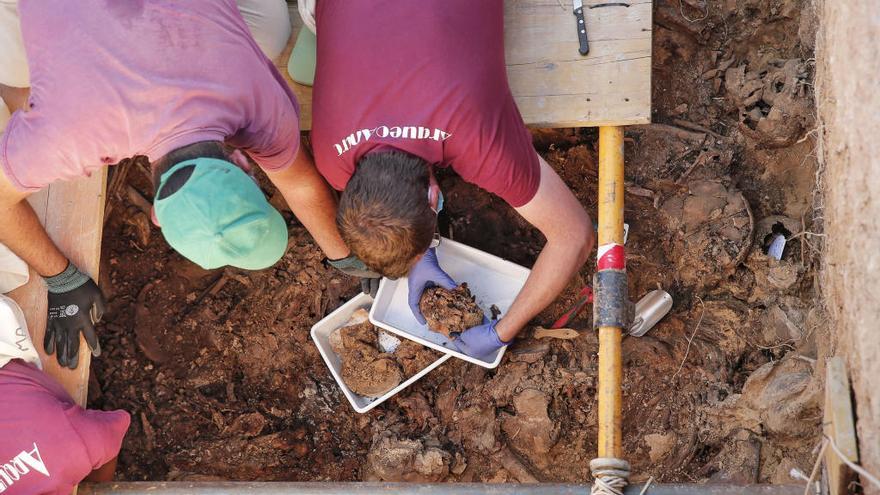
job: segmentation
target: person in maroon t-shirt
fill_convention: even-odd
[[[388,277],[409,276],[410,306],[418,321],[425,322],[417,307],[421,292],[432,283],[449,288],[455,284],[440,268],[431,245],[442,198],[433,173],[434,167],[452,167],[461,177],[505,199],[519,214],[543,233],[547,241],[526,284],[505,316],[499,320],[466,330],[456,341],[465,353],[482,357],[507,344],[527,322],[553,301],[587,259],[594,243],[591,219],[576,198],[549,165],[536,152],[508,86],[504,59],[503,0],[421,0],[417,2],[317,0],[313,24],[308,12],[302,17],[317,28],[317,63],[314,88],[312,142],[318,170],[335,189],[342,191],[337,219],[341,234],[353,253],[371,269]]]

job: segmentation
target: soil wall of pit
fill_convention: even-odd
[[[880,319],[880,293],[877,282],[880,271],[880,192],[880,143],[876,136],[880,123],[880,94],[877,90],[877,76],[880,72],[880,49],[875,41],[880,38],[880,21],[875,0],[849,0],[844,2],[828,0],[820,3],[822,24],[817,47],[818,76],[817,81],[818,108],[824,160],[826,252],[824,271],[827,303],[837,331],[839,353],[847,357],[857,403],[856,412],[862,462],[872,472],[880,472],[880,395],[876,390],[876,381],[880,373],[880,341],[877,330]]]

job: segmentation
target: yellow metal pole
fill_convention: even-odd
[[[625,270],[623,249],[624,239],[623,219],[624,205],[624,132],[622,127],[600,127],[599,141],[598,237],[599,253],[597,257],[598,269]],[[622,329],[617,326],[599,326],[598,412],[598,457],[603,458],[613,458],[622,459],[622,427],[621,423],[622,397],[622,364],[621,351]],[[624,305],[626,301],[616,301],[620,305]]]

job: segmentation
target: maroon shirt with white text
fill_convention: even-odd
[[[312,142],[318,169],[333,187],[343,191],[361,157],[378,147],[400,149],[441,167],[451,167],[464,179],[500,196],[516,208],[532,200],[541,179],[538,158],[508,85],[504,59],[503,0],[423,0],[402,2],[395,0],[322,0],[317,3],[316,21],[318,34],[317,65],[313,96],[313,119]]]

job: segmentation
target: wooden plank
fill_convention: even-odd
[[[824,435],[833,440],[842,453],[852,462],[857,463],[859,459],[856,433],[854,425],[851,392],[845,363],[842,357],[837,356],[828,360],[826,367],[825,400],[823,428]],[[849,493],[848,485],[852,478],[852,472],[830,446],[825,451],[825,462],[828,475],[828,482],[831,495],[844,495]]]
[[[628,7],[613,5],[604,7],[590,8],[607,2],[595,0],[585,4],[586,21],[591,50],[587,57],[579,55],[576,27],[570,1],[550,0],[507,0],[505,4],[505,46],[510,86],[525,122],[533,127],[580,127],[649,124],[651,113],[651,72],[652,2],[648,0],[626,2]],[[296,6],[289,5],[293,33],[286,49],[275,64],[293,89],[301,105],[301,126],[304,131],[311,128],[311,88],[294,83],[287,73],[287,63],[293,44],[302,25]]]
[[[81,269],[97,280],[99,267],[106,174],[106,168],[90,177],[69,182],[58,182],[28,198],[50,236],[62,251]],[[55,357],[45,355],[42,343],[45,334],[47,314],[47,295],[45,283],[40,276],[31,269],[31,278],[28,284],[14,291],[10,295],[23,309],[31,335],[39,352],[44,371],[61,383],[79,405],[86,406],[91,353],[81,337],[79,364],[77,370],[70,370],[59,366]]]
[[[630,7],[614,6],[594,8],[589,6],[606,3],[600,0],[583,2],[591,53],[585,57],[579,55],[576,29],[570,1],[546,0],[508,0],[505,4],[505,46],[510,86],[525,121],[529,125],[545,127],[578,127],[650,123],[650,97],[652,4],[650,0],[627,2]]]

